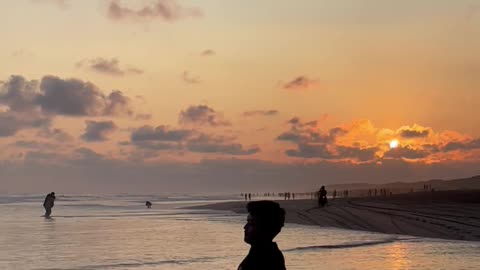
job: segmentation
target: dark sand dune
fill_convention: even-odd
[[[436,191],[434,192],[419,192],[404,194],[400,194],[384,197],[339,199],[331,200],[328,207],[318,208],[313,200],[278,201],[287,212],[286,222],[292,223],[323,226],[386,233],[448,239],[480,241],[480,191]],[[194,207],[197,208],[220,210],[228,210],[244,214],[246,202],[231,202],[214,204]]]

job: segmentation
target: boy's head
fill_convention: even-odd
[[[256,201],[254,202],[250,202],[247,206],[248,213],[247,222],[244,228],[245,235],[244,236],[244,241],[250,244],[253,244],[265,242],[271,242],[280,231],[284,224],[285,218],[285,211],[278,203],[271,201]]]

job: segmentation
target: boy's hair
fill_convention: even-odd
[[[256,201],[248,203],[247,206],[248,213],[255,219],[259,228],[266,233],[271,234],[272,238],[276,236],[284,225],[285,219],[285,210],[277,203],[272,201],[268,201]]]

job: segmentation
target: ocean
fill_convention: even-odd
[[[96,195],[73,196],[57,194],[57,198],[51,219],[43,218],[44,210],[42,206],[44,195],[0,195],[0,269],[43,270],[60,270],[133,269],[137,270],[158,269],[184,270],[221,269],[235,269],[248,252],[249,246],[243,242],[243,228],[246,216],[223,211],[183,209],[187,206],[242,199],[234,195],[221,195],[210,196],[181,194],[100,196]],[[480,269],[480,242],[457,241],[384,234],[292,224],[287,224],[275,240],[285,256],[287,269],[337,269],[342,270],[365,269],[415,269],[419,270],[462,269]],[[147,199],[153,203],[152,209],[147,209],[144,204]]]

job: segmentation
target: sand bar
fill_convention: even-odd
[[[277,200],[287,212],[286,222],[299,224],[341,228],[347,229],[386,233],[436,238],[475,241],[480,241],[480,191],[437,191],[433,192],[418,192],[406,194],[399,194],[386,197],[372,197],[331,199],[328,206],[323,208],[317,207],[315,200]],[[246,213],[245,207],[247,202],[243,201],[194,206],[193,208],[199,209],[227,210],[239,213]]]

